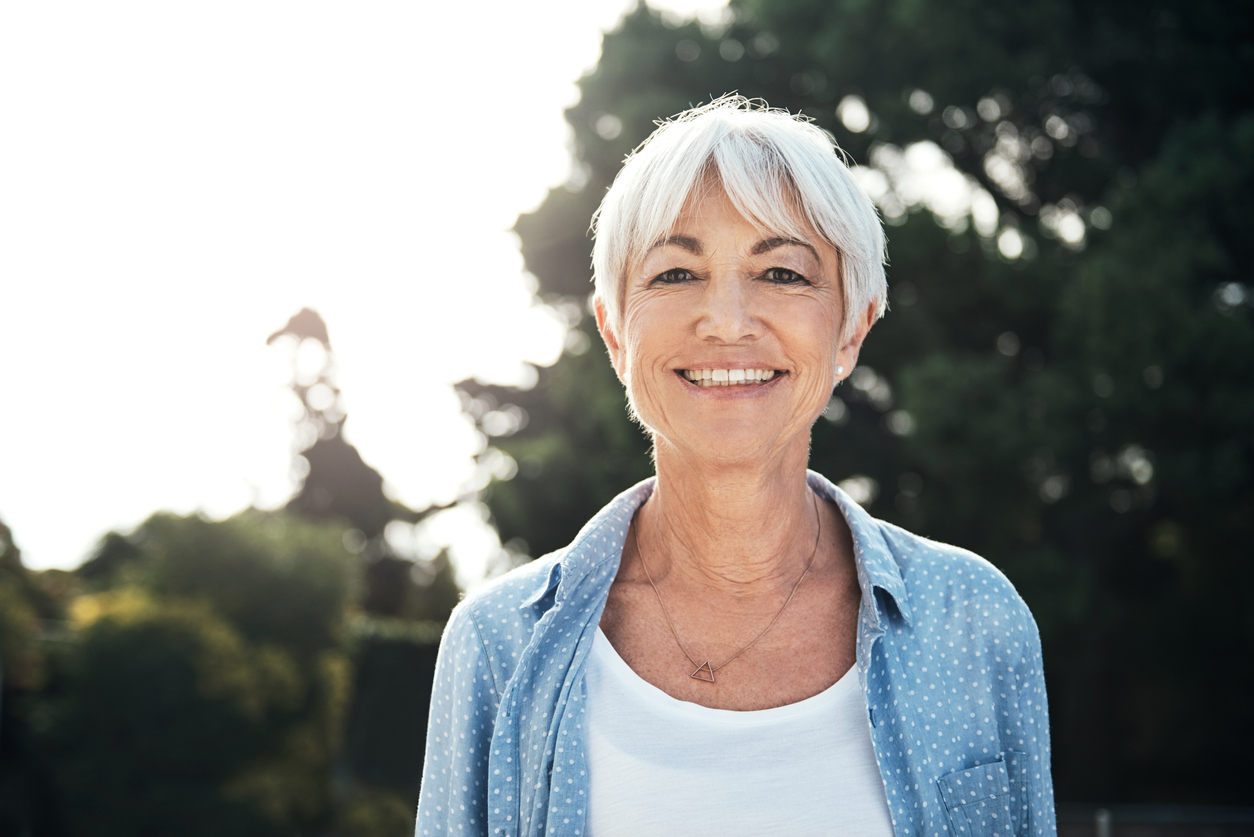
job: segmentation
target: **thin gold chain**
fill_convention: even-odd
[[[664,617],[679,648],[694,666],[698,666],[698,670],[708,666],[710,675],[732,662],[752,647],[773,627],[794,597],[797,590],[813,565],[821,538],[821,517],[813,491],[810,491],[812,503],[816,513],[817,529],[814,545],[808,562],[802,573],[794,584],[786,601],[768,625],[746,645],[732,656],[717,666],[710,665],[708,661],[699,664],[687,650],[680,639],[659,591],[650,574],[636,535],[637,526],[633,525],[631,529],[633,544],[648,579],[656,595]]]

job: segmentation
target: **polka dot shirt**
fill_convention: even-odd
[[[1047,706],[1038,633],[1032,615],[1007,579],[987,561],[961,549],[926,540],[873,518],[825,478],[810,471],[810,488],[839,507],[851,527],[862,594],[857,641],[857,669],[868,709],[868,724],[896,835],[978,836],[1055,835]],[[426,757],[415,835],[584,835],[588,782],[584,745],[585,665],[633,515],[653,491],[650,479],[619,495],[585,526],[570,546],[519,569],[472,593],[453,613],[441,643],[430,710]]]

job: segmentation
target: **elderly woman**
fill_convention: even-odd
[[[884,309],[883,233],[877,214],[824,132],[802,120],[731,96],[685,113],[663,125],[630,157],[598,210],[594,256],[597,323],[634,415],[654,439],[656,476],[616,497],[568,546],[477,590],[455,610],[442,641],[434,688],[416,834],[593,835],[705,834],[1006,835],[1055,833],[1047,714],[1038,633],[1029,611],[1006,578],[982,558],[876,521],[826,478],[806,470],[811,427],[854,364],[869,330]]]

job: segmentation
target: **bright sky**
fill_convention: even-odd
[[[612,26],[632,0],[549,0],[462,5],[403,2],[56,2],[0,7],[0,387],[0,511],[31,568],[74,567],[107,529],[130,529],[157,509],[227,515],[252,503],[273,508],[291,496],[291,430],[282,397],[289,358],[263,341],[303,305],[316,308],[328,321],[349,413],[348,437],[384,475],[394,496],[415,507],[452,499],[470,477],[474,437],[448,384],[472,375],[501,382],[522,381],[526,362],[546,364],[556,359],[565,327],[530,299],[510,225],[569,174],[568,132],[561,111],[576,98],[575,79],[597,61],[601,31]],[[431,528],[434,542],[456,542],[464,578],[471,580],[498,544],[470,508]],[[668,0],[660,5],[684,14],[722,3]]]

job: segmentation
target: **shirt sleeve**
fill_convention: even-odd
[[[1056,837],[1056,817],[1051,769],[1051,750],[1048,709],[1041,646],[1038,629],[1034,619],[1024,606],[1026,625],[1026,644],[1024,664],[1024,681],[1019,691],[1019,717],[1026,728],[1024,732],[1028,761],[1026,766],[1027,802],[1029,813],[1030,834],[1042,837]]]
[[[468,607],[463,603],[454,610],[441,641],[437,659],[429,716],[426,749],[415,831],[416,836],[484,834],[488,829],[487,808],[489,752],[497,708],[498,691],[486,656],[482,638]]]

